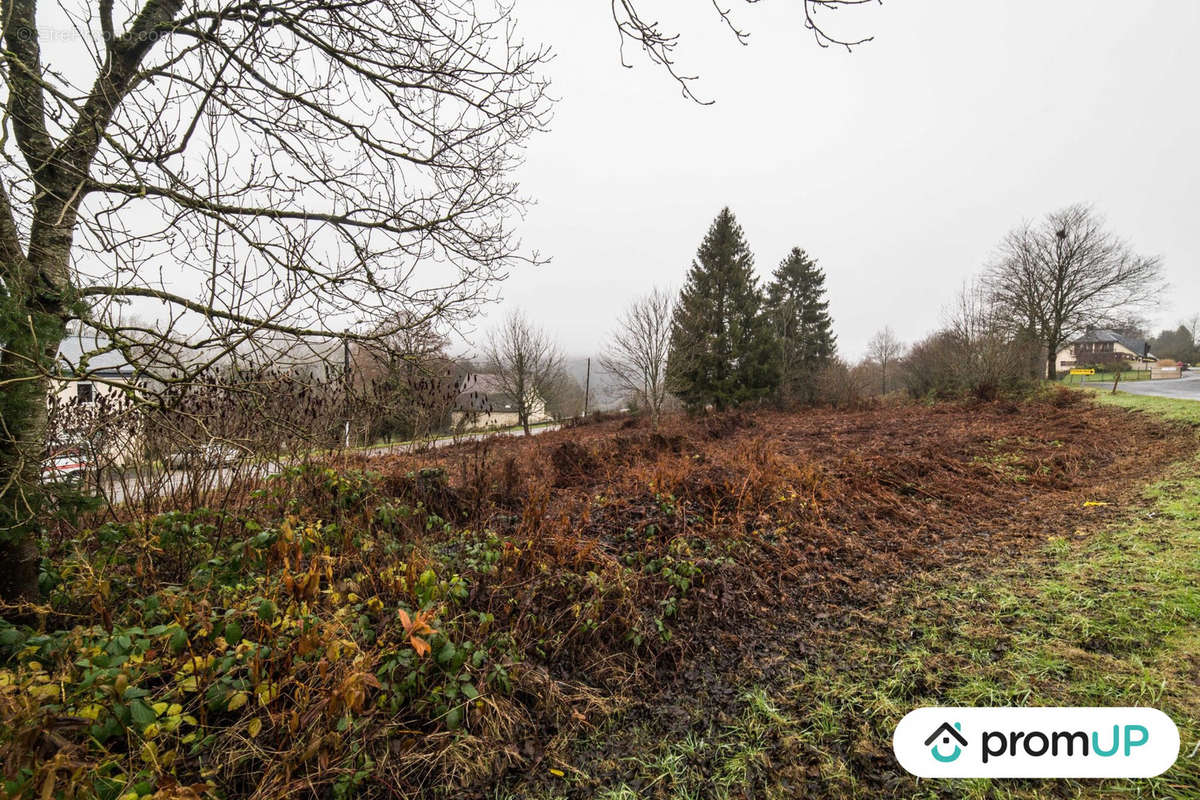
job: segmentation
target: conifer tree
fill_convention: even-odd
[[[777,384],[773,342],[769,325],[763,311],[763,297],[753,270],[753,258],[740,227],[729,208],[724,208],[715,219],[698,250],[673,315],[668,370],[672,391],[692,410],[711,405],[720,409],[769,395]]]
[[[836,354],[836,342],[825,296],[825,274],[802,248],[794,247],[774,272],[767,289],[766,308],[777,346],[781,399],[810,403],[814,398],[815,376]]]

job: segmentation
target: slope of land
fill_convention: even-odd
[[[1195,422],[1097,406],[1065,390],[1028,404],[903,405],[854,411],[759,412],[670,421],[658,432],[618,419],[551,433],[290,471],[221,512],[201,509],[52,535],[41,630],[0,626],[0,756],[9,792],[250,796],[356,796],[733,797],[1077,794],[1072,784],[918,786],[896,768],[887,748],[891,727],[908,708],[933,702],[1145,699],[1129,681],[1131,659],[1144,659],[1143,687],[1176,712],[1187,746],[1196,739],[1196,667],[1195,523],[1169,494],[1195,495]],[[1197,773],[1186,764],[1153,787],[1167,797]],[[1170,488],[1144,498],[1143,486],[1181,460]]]

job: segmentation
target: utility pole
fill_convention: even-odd
[[[585,399],[583,412],[583,416],[587,416],[588,412],[590,393],[590,364],[591,360],[589,356],[587,359],[587,365],[585,381]]]

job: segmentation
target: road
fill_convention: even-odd
[[[1139,381],[1121,382],[1118,386],[1118,390],[1134,394],[1194,400],[1200,401],[1200,375],[1189,375],[1178,379],[1165,379],[1149,381]]]
[[[476,441],[492,437],[505,436],[518,436],[523,435],[523,431],[517,428],[494,431],[485,431],[477,433],[442,437],[432,440],[420,440],[355,450],[350,452],[371,456],[388,454],[398,452],[414,452],[422,449],[439,448],[465,442]],[[530,435],[537,435],[546,432],[560,429],[560,425],[556,423],[531,427]]]
[[[195,477],[190,470],[167,470],[139,479],[131,475],[109,481],[105,489],[110,505],[116,506],[128,502],[135,502],[147,496],[169,495],[184,488]],[[491,437],[523,435],[520,429],[508,429],[438,438],[431,441],[414,441],[348,451],[357,455],[374,456],[417,451],[429,448],[440,448],[460,443],[480,440]],[[276,463],[259,463],[247,469],[247,465],[236,467],[222,467],[207,471],[201,476],[204,491],[209,492],[222,488],[236,472],[246,477],[265,476],[282,470],[284,464]],[[531,436],[561,428],[560,424],[549,424],[531,428]]]

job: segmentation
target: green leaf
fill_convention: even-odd
[[[462,726],[462,709],[458,705],[448,710],[445,716],[445,721],[446,725],[449,730],[456,730]]]
[[[268,599],[264,599],[259,605],[257,612],[258,618],[264,622],[272,622],[277,612],[276,606],[274,602]]]
[[[134,699],[129,705],[130,710],[133,721],[142,728],[156,721],[157,716],[151,707],[147,705],[140,699]]]

